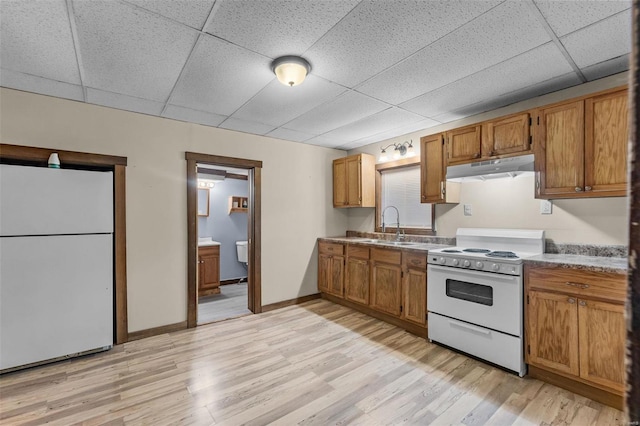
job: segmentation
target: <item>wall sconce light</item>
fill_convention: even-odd
[[[412,140],[401,143],[393,143],[385,147],[381,148],[381,153],[379,157],[379,161],[383,162],[388,160],[388,156],[386,150],[393,146],[394,147],[393,158],[397,159],[403,156],[412,157],[416,155],[414,148],[412,144]]]
[[[311,69],[309,62],[302,58],[297,56],[284,56],[274,60],[271,65],[271,69],[275,73],[278,80],[283,84],[292,87],[301,84]]]
[[[214,187],[215,185],[215,183],[211,181],[198,179],[198,188],[204,188],[209,189]]]

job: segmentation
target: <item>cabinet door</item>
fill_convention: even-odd
[[[346,158],[346,178],[347,198],[346,202],[349,207],[358,207],[361,203],[361,164],[359,156],[352,156]]]
[[[583,192],[584,183],[584,109],[583,100],[540,110],[540,116],[538,148],[538,168],[539,175],[536,184],[538,195],[570,195]]]
[[[329,277],[329,292],[334,295],[339,297],[343,297],[344,285],[344,256],[330,256],[330,268],[331,274]]]
[[[338,159],[333,161],[333,201],[334,207],[345,207],[347,204],[347,179],[346,158]]]
[[[465,163],[480,158],[481,154],[481,126],[477,125],[453,130],[446,133],[447,143],[448,164]]]
[[[625,371],[624,362],[626,342],[626,326],[624,318],[624,306],[610,303],[579,299],[578,307],[579,327],[580,355],[580,377],[615,390],[622,394],[624,390]]]
[[[345,284],[345,298],[355,302],[367,305],[369,304],[369,273],[370,275],[369,261],[355,258],[349,258],[347,262],[347,278]]]
[[[490,157],[500,155],[517,153],[530,151],[531,147],[530,128],[530,117],[529,113],[523,113],[487,123],[484,125],[485,129],[483,143],[483,148],[482,157]]]
[[[331,255],[319,254],[318,261],[318,291],[328,293],[329,291],[329,284],[331,273]]]
[[[402,303],[401,278],[401,267],[398,265],[393,265],[374,262],[372,270],[371,301],[371,307],[389,314],[400,316],[400,307]]]
[[[422,325],[426,324],[427,281],[427,275],[426,270],[414,269],[408,269],[405,275],[403,284],[404,290],[403,299],[403,318],[409,321]]]
[[[219,253],[211,252],[205,252],[200,255],[200,270],[201,274],[200,279],[200,288],[203,290],[213,289],[219,287],[220,282],[219,278],[220,274]]]
[[[627,91],[625,90],[586,99],[585,104],[585,185],[584,190],[593,192],[594,196],[599,195],[626,195],[627,179],[627,156],[629,135],[627,97]]]
[[[445,183],[446,170],[444,152],[444,139],[442,134],[426,136],[421,138],[421,203],[438,203],[444,201]]]
[[[529,291],[528,296],[527,314],[528,358],[529,364],[550,368],[577,376],[579,375],[578,343],[578,313],[576,299],[565,295],[534,291]]]

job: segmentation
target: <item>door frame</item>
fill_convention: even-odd
[[[261,179],[262,161],[190,152],[185,152],[185,157],[187,164],[187,234],[188,238],[187,259],[187,328],[197,327],[197,243],[198,239],[197,230],[197,165],[200,164],[247,169],[249,173],[248,234],[248,308],[252,313],[262,313],[261,290]]]

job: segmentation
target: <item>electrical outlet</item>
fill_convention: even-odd
[[[472,205],[470,204],[464,204],[464,215],[467,216],[472,216]]]
[[[552,214],[552,202],[549,200],[541,200],[540,203],[540,214]]]

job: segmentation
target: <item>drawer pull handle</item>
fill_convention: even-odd
[[[574,304],[576,300],[573,298],[568,298],[568,303],[573,304]]]
[[[569,286],[578,287],[576,288],[586,289],[590,287],[590,285],[589,284],[585,284],[573,282],[566,282],[565,284]]]
[[[457,326],[457,327],[466,329],[483,334],[490,335],[492,331],[464,323],[456,321],[451,320],[447,321],[453,326]]]

